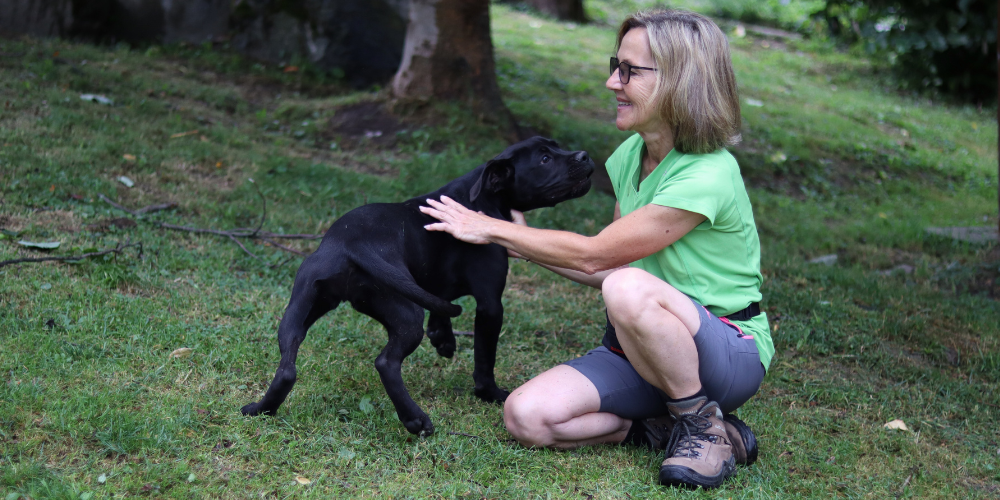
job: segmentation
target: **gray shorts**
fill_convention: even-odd
[[[758,391],[765,374],[754,339],[751,335],[744,335],[737,326],[708,312],[703,306],[695,303],[700,315],[700,327],[694,338],[699,360],[699,377],[708,399],[718,402],[724,413],[731,413],[745,403]],[[666,394],[643,379],[625,357],[616,354],[602,345],[580,357],[563,363],[583,373],[597,388],[601,399],[600,411],[612,413],[628,419],[640,419],[666,415]]]

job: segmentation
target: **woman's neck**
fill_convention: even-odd
[[[666,157],[674,147],[673,135],[671,130],[667,129],[660,132],[638,132],[644,141],[645,149],[641,164],[640,182],[648,176]]]

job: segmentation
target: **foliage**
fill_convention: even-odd
[[[937,90],[968,102],[993,102],[997,95],[997,3],[990,0],[926,0],[910,1],[888,0],[828,0],[824,9],[817,13],[827,21],[832,35],[859,42],[869,53],[887,56],[899,80],[905,87],[922,90]]]

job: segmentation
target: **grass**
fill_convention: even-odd
[[[454,360],[439,358],[427,341],[403,365],[411,393],[436,422],[437,434],[415,439],[399,424],[371,363],[384,341],[382,326],[344,306],[314,325],[299,356],[300,381],[276,418],[243,418],[237,408],[263,394],[278,360],[274,335],[299,260],[272,248],[250,245],[259,262],[223,238],[157,230],[148,220],[219,228],[256,227],[262,211],[256,185],[267,201],[266,230],[321,233],[336,217],[365,202],[397,200],[428,191],[497,153],[504,145],[487,126],[446,105],[387,117],[398,130],[387,140],[348,137],[333,125],[356,107],[385,102],[384,91],[353,91],[307,67],[291,74],[203,46],[132,49],[29,39],[0,41],[0,260],[43,254],[16,241],[60,242],[50,255],[70,255],[127,240],[142,242],[142,251],[77,262],[0,267],[0,493],[9,498],[214,497],[501,498],[994,498],[1000,491],[1000,393],[999,265],[996,246],[972,246],[930,236],[925,226],[996,225],[996,109],[977,110],[894,93],[881,87],[872,63],[813,43],[731,38],[745,105],[744,144],[736,148],[749,188],[763,245],[764,297],[778,351],[760,394],[739,411],[761,440],[761,460],[717,491],[673,491],[654,484],[659,457],[635,448],[595,447],[566,452],[523,449],[510,441],[497,406],[480,403],[471,395],[471,340],[461,336]],[[606,25],[572,26],[497,5],[491,12],[498,73],[505,100],[522,122],[603,160],[626,135],[614,130],[609,95],[602,87],[614,30]],[[530,264],[515,263],[505,296],[506,315],[497,372],[501,385],[510,389],[552,365],[580,354],[598,343],[603,322],[600,293],[555,278]],[[594,234],[610,220],[613,199],[597,190],[583,199],[529,215],[532,224]],[[107,221],[125,216],[97,198],[102,193],[131,208],[174,200],[179,208],[146,216],[135,228]],[[115,101],[111,107],[79,99],[83,93],[103,94]],[[910,431],[886,431],[881,425],[898,417]],[[807,263],[813,257],[837,253],[833,266]],[[457,329],[472,329],[468,313],[456,322]],[[169,357],[180,347],[193,349],[188,357]],[[307,251],[315,242],[291,243]]]

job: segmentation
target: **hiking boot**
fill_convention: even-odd
[[[670,412],[675,418],[673,429],[665,453],[665,459],[661,466],[659,476],[660,483],[664,485],[711,488],[720,486],[724,480],[735,472],[735,458],[732,445],[718,404],[702,396],[694,399],[667,405]]]
[[[732,414],[726,414],[724,417],[724,424],[731,443],[732,443],[735,462],[738,465],[750,466],[758,459],[758,447],[756,438],[753,432],[747,424]]]
[[[756,438],[753,432],[747,424],[732,414],[725,414],[723,422],[732,446],[736,465],[750,466],[755,462],[758,456],[758,448]],[[654,450],[662,450],[666,448],[674,426],[675,419],[672,415],[668,414],[663,416],[634,421],[633,425],[641,425],[641,431],[645,439],[635,439],[636,444],[650,445]]]

